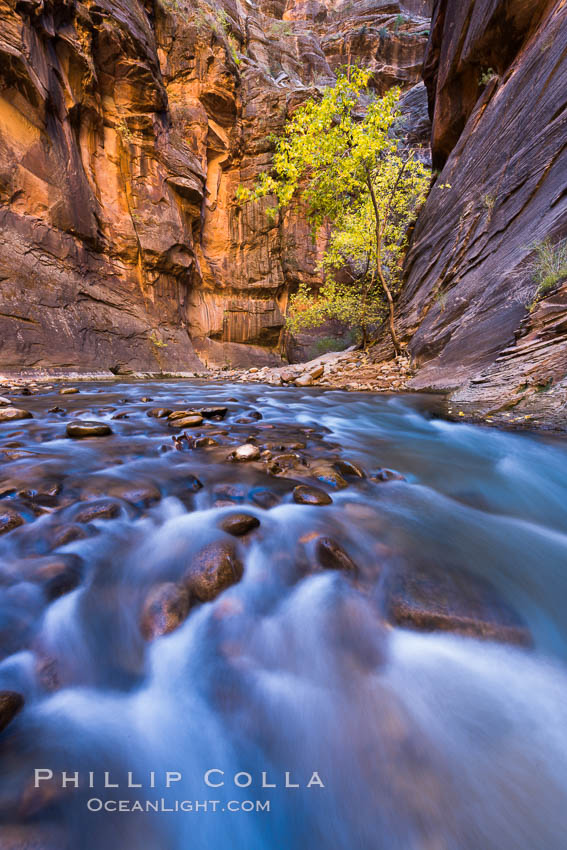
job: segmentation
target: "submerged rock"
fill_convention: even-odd
[[[340,570],[353,573],[357,573],[358,569],[355,563],[336,541],[328,537],[322,537],[317,540],[315,547],[316,558],[318,562],[323,568],[333,570]]]
[[[183,579],[183,583],[198,600],[204,602],[214,599],[218,594],[242,578],[244,568],[232,544],[222,541],[217,541],[208,545],[195,556]]]
[[[24,699],[22,695],[13,691],[5,690],[0,692],[0,732],[2,732],[20,711],[24,705]]]
[[[312,505],[319,506],[331,504],[333,501],[330,495],[320,488],[304,485],[297,485],[293,491],[293,497],[295,502],[299,504]]]
[[[279,504],[281,500],[279,496],[270,489],[263,487],[252,488],[248,495],[251,501],[264,509],[269,509]]]
[[[110,519],[117,517],[120,512],[120,505],[110,500],[103,500],[88,504],[77,513],[74,518],[77,523],[87,523],[95,520]]]
[[[152,482],[148,481],[118,481],[108,486],[108,494],[115,498],[119,498],[137,507],[147,507],[161,500],[161,492],[158,486]]]
[[[380,468],[369,476],[371,481],[379,482],[400,481],[406,481],[405,477],[397,471],[385,468]]]
[[[48,538],[51,549],[56,549],[76,540],[83,539],[88,536],[88,531],[78,524],[67,523],[50,530]]]
[[[77,420],[68,424],[66,431],[68,437],[76,439],[91,437],[99,437],[109,435],[113,433],[111,428],[107,423],[83,420]]]
[[[83,571],[83,564],[81,558],[74,554],[64,554],[57,556],[50,556],[40,560],[33,573],[33,580],[42,584],[47,598],[51,601],[74,590],[81,582]]]
[[[241,513],[234,513],[227,516],[223,517],[219,524],[220,528],[231,535],[240,536],[247,533],[260,525],[259,519],[255,516],[251,514]]]
[[[527,646],[531,644],[531,636],[521,619],[500,596],[497,590],[484,579],[462,569],[425,564],[419,565],[411,564],[398,569],[391,573],[386,582],[386,604],[387,616],[393,624],[422,631],[448,631],[480,638]]]
[[[191,599],[188,588],[182,585],[171,582],[165,582],[152,588],[145,601],[141,617],[140,626],[143,637],[148,640],[170,633],[180,626],[189,614]]]
[[[197,492],[203,488],[203,484],[194,474],[189,473],[184,477],[183,482],[184,488],[185,490],[193,493]]]
[[[61,492],[62,486],[58,481],[20,490],[17,495],[28,502],[38,505],[53,506],[57,503],[57,498]]]
[[[197,448],[210,447],[219,445],[218,441],[211,437],[205,436],[193,438],[192,443],[191,442],[192,447]]]
[[[7,533],[24,524],[24,519],[14,508],[7,506],[0,506],[0,535]]]

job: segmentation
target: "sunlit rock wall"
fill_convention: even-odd
[[[289,291],[303,280],[318,284],[317,260],[323,244],[314,245],[300,209],[291,210],[285,222],[272,223],[265,211],[266,201],[240,209],[233,198],[239,183],[250,184],[271,160],[270,134],[279,131],[295,106],[332,78],[339,65],[357,60],[371,66],[377,91],[399,82],[407,90],[418,83],[428,28],[427,4],[352,0],[339,2],[308,0],[196,3],[185,0],[0,0],[0,371],[56,369],[87,371],[193,371],[205,363],[221,365],[277,362],[284,346],[282,330]]]

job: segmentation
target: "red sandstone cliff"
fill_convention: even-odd
[[[291,215],[284,229],[269,222],[262,204],[240,210],[233,200],[238,183],[251,181],[270,162],[269,134],[278,131],[295,105],[332,79],[336,68],[350,59],[370,63],[378,90],[398,82],[408,89],[418,84],[428,28],[429,0],[400,3],[383,0],[281,0],[198,2],[177,0],[0,0],[0,370],[73,368],[82,371],[185,371],[200,368],[200,361],[219,364],[276,361],[288,292],[300,280],[316,281],[316,251],[299,210]]]

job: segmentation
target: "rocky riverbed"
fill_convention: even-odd
[[[292,364],[282,367],[267,367],[224,371],[219,373],[232,380],[267,384],[275,386],[285,385],[303,387],[314,386],[351,391],[391,392],[400,392],[408,389],[408,382],[413,374],[409,359],[403,356],[388,360],[378,360],[371,349],[364,351],[349,349],[343,352],[333,352],[314,359],[306,363]]]
[[[33,787],[33,769],[143,771],[180,770],[186,778],[176,791],[193,799],[211,792],[201,784],[205,769],[294,771],[304,784],[315,769],[325,776],[326,793],[270,791],[274,809],[270,829],[288,846],[302,847],[303,834],[320,834],[326,847],[340,850],[348,839],[328,832],[331,813],[347,799],[341,823],[361,848],[392,847],[481,847],[478,821],[465,802],[476,794],[484,810],[482,847],[529,850],[534,828],[547,850],[555,850],[556,824],[567,803],[567,774],[552,742],[565,736],[560,714],[567,691],[563,571],[556,569],[567,558],[565,496],[566,445],[559,439],[509,434],[439,418],[433,397],[333,390],[324,384],[352,373],[351,391],[364,382],[365,354],[354,352],[335,358],[281,376],[250,373],[242,383],[215,380],[4,385],[0,406],[0,740],[6,770],[0,786],[0,847],[98,850],[113,841],[125,848],[173,848],[200,847],[273,848],[260,815],[243,820],[196,817],[190,826],[177,814],[143,817],[88,814],[87,799],[117,796],[108,789]],[[456,784],[465,736],[478,755]],[[503,835],[501,820],[486,813],[495,795],[511,816]],[[403,381],[409,366],[398,360],[383,381]],[[517,796],[519,787],[546,816],[543,823]],[[248,799],[266,792],[232,789],[230,794]],[[120,792],[135,801],[148,795],[147,790]]]

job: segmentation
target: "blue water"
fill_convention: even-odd
[[[54,477],[77,499],[117,482],[149,481],[161,489],[161,500],[142,510],[124,504],[117,518],[92,522],[88,535],[55,550],[80,555],[86,570],[78,588],[48,605],[25,573],[31,558],[42,557],[52,529],[73,519],[74,503],[53,509],[0,538],[2,633],[27,616],[27,638],[0,662],[0,687],[22,691],[26,707],[1,737],[0,838],[5,824],[47,836],[45,846],[86,850],[403,850],[563,850],[567,826],[567,441],[445,421],[432,413],[427,399],[224,384],[162,382],[84,385],[77,396],[42,395],[24,400],[36,418],[0,426],[0,446],[16,441],[35,454],[3,463],[2,483]],[[191,407],[228,402],[222,439],[237,445],[254,426],[233,422],[250,410],[304,438],[303,427],[320,429],[329,452],[359,464],[368,474],[384,466],[404,475],[404,482],[350,481],[327,508],[294,504],[290,492],[260,470],[225,462],[227,449],[170,451],[171,437],[164,422],[145,416],[149,406]],[[449,634],[425,634],[392,627],[383,620],[379,603],[385,565],[425,560],[445,569],[466,569],[487,580],[522,618],[533,636],[533,648],[525,649]],[[218,519],[232,510],[221,497],[261,519],[260,531],[239,549],[246,568],[243,579],[212,602],[196,608],[179,629],[148,644],[140,637],[139,618],[144,596],[157,581],[178,579],[197,550],[219,536]],[[299,581],[293,570],[315,533],[332,535],[366,573],[362,587],[337,572],[309,573]],[[71,408],[84,417],[110,422],[115,433],[109,438],[76,442],[64,437]],[[163,798],[165,808],[187,799],[197,811],[89,811],[89,800],[146,804]],[[265,510],[250,500],[256,487],[276,489],[280,503]],[[57,666],[58,687],[49,691],[38,672],[43,658]],[[269,803],[270,811],[227,811],[245,801]],[[61,789],[61,771],[78,772],[80,787]],[[222,787],[207,787],[203,777],[208,770],[224,771]],[[34,769],[53,770],[53,779],[33,789]],[[184,495],[181,484],[196,475],[204,488]],[[238,772],[251,775],[251,785],[239,789],[232,779]],[[69,409],[67,415],[47,413],[55,403]],[[166,771],[183,775],[165,789]],[[120,788],[103,788],[105,770]],[[128,770],[141,789],[126,788]],[[112,420],[115,410],[128,411],[128,419]],[[305,786],[315,772],[323,785]],[[298,788],[284,788],[286,771]]]

